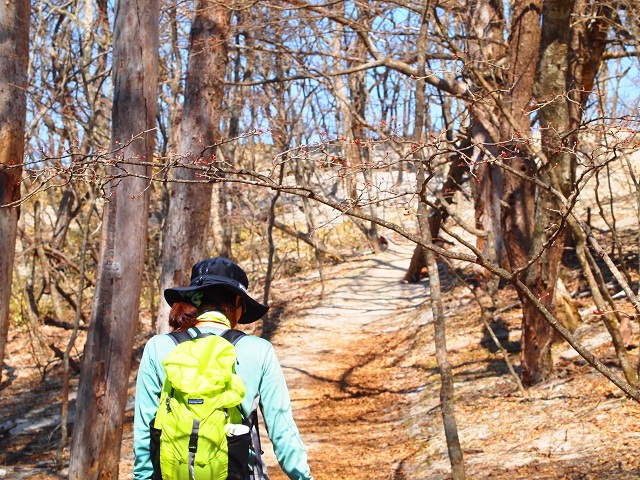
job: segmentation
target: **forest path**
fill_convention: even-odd
[[[417,315],[416,307],[428,298],[426,284],[403,284],[401,280],[409,264],[414,244],[390,242],[389,249],[380,254],[361,257],[349,263],[342,273],[326,282],[325,298],[316,306],[307,310],[293,309],[292,318],[284,318],[271,338],[289,385],[296,420],[309,451],[309,461],[316,480],[346,478],[389,478],[408,454],[404,430],[400,439],[396,428],[406,415],[404,408],[407,390],[399,392],[396,384],[402,378],[379,378],[385,372],[375,366],[398,360],[395,354],[385,357],[391,346],[396,345],[410,332],[402,332],[408,315]],[[273,480],[286,478],[279,469],[272,454],[265,448],[270,474]]]

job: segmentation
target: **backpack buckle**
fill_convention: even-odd
[[[197,448],[198,439],[199,431],[200,420],[194,419],[193,421],[193,425],[192,430],[189,441],[189,452],[194,453],[196,452]]]

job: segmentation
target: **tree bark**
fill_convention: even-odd
[[[567,146],[573,146],[577,138],[578,127],[582,120],[582,113],[601,62],[606,40],[607,22],[611,15],[611,8],[604,5],[594,6],[582,0],[567,1],[552,0],[544,2],[540,49],[540,59],[536,92],[539,104],[543,105],[539,111],[542,136],[542,146],[547,158],[547,164],[543,166],[543,181],[554,186],[566,196],[575,188],[576,158]],[[552,310],[554,295],[567,233],[559,232],[553,242],[543,247],[547,234],[554,233],[560,223],[557,200],[543,189],[538,189],[535,228],[530,258],[540,257],[529,269],[524,280],[530,290],[538,296],[547,309]],[[530,385],[546,379],[551,372],[552,362],[550,348],[553,332],[537,311],[523,301],[523,347],[522,351],[523,381]],[[632,384],[634,379],[622,352],[621,361],[626,366],[625,373]],[[594,22],[577,21],[573,19],[586,17],[590,12],[593,16]],[[614,324],[606,322],[611,332]]]
[[[267,267],[264,285],[263,304],[268,305],[273,272],[274,268],[275,251],[276,251],[273,235],[273,228],[276,222],[275,218],[276,214],[275,210],[277,202],[280,196],[281,192],[277,191],[271,199],[268,215],[267,237],[268,241],[268,254]],[[279,183],[281,184],[283,180],[285,163],[284,162],[279,165]],[[269,317],[268,313],[264,320],[269,321]]]
[[[540,48],[540,60],[538,68],[538,79],[535,91],[540,103],[546,103],[539,111],[542,136],[542,146],[547,155],[547,168],[553,168],[557,178],[561,178],[561,189],[566,195],[573,186],[575,166],[570,153],[563,149],[563,138],[569,130],[568,106],[565,97],[568,66],[567,59],[572,3],[561,0],[551,0],[544,3]],[[559,275],[564,244],[565,232],[557,232],[561,221],[558,205],[554,196],[542,189],[538,189],[532,196],[537,202],[531,246],[529,257],[538,259],[527,269],[524,280],[528,288],[538,296],[545,307],[553,312],[556,287]],[[546,379],[552,371],[553,365],[551,347],[554,337],[554,330],[526,300],[523,304],[523,329],[521,359],[524,385],[533,385]],[[547,184],[552,180],[543,171],[541,179]],[[551,234],[557,234],[553,242],[547,243]]]
[[[513,5],[512,18],[512,26],[509,41],[510,47],[507,54],[507,67],[509,74],[507,84],[510,88],[508,94],[503,100],[503,108],[507,109],[503,114],[500,130],[501,147],[498,154],[507,158],[512,167],[531,176],[535,171],[535,166],[527,151],[520,150],[513,139],[523,135],[529,136],[529,121],[526,109],[532,97],[539,52],[540,38],[540,21],[542,6],[542,1],[517,0]],[[516,268],[525,264],[528,258],[533,230],[535,201],[533,185],[519,177],[509,173],[504,173],[504,190],[502,200],[502,226],[507,254],[512,268]],[[506,116],[507,112],[516,124],[512,125]]]
[[[487,237],[477,239],[478,248],[487,259],[508,269],[508,265],[501,223],[501,211],[500,202],[504,189],[503,172],[487,160],[498,155],[497,146],[499,139],[498,127],[492,119],[497,118],[496,106],[491,100],[471,107],[472,119],[470,129],[471,142],[476,146],[467,159],[472,165],[472,182],[476,227],[487,232]],[[469,42],[469,57],[475,63],[482,74],[493,80],[497,87],[505,82],[503,78],[488,67],[505,56],[505,49],[500,42],[505,30],[505,22],[502,3],[497,0],[474,0],[469,3],[468,21],[474,40]],[[498,280],[483,269],[475,268],[475,274],[483,292],[488,292],[492,297],[498,289]],[[473,86],[474,92],[483,92],[484,88],[473,75],[469,75],[468,80]]]
[[[107,184],[108,201],[104,209],[99,270],[89,331],[85,347],[76,407],[76,423],[73,434],[68,478],[75,480],[117,479],[122,432],[134,339],[138,321],[139,303],[143,275],[150,189],[144,179],[128,176]],[[118,152],[114,161],[129,158],[152,159],[154,154],[158,64],[158,42],[159,4],[158,0],[119,0],[116,4],[114,22],[113,84],[114,90],[111,149]],[[149,166],[126,166],[130,174],[150,175]]]
[[[9,314],[13,266],[19,207],[6,205],[20,200],[20,184],[24,151],[24,142],[26,115],[26,98],[30,12],[30,2],[26,0],[16,0],[11,2],[3,2],[0,7],[0,236],[2,247],[0,251],[0,379],[1,381],[4,355],[9,326]]]
[[[507,159],[511,167],[527,175],[535,175],[536,167],[529,152],[518,146],[520,136],[530,137],[530,131],[527,107],[532,98],[538,61],[541,32],[540,23],[543,1],[518,0],[514,4],[511,33],[509,40],[510,47],[507,56],[509,94],[503,100],[502,121],[500,127],[501,146],[499,154]],[[504,189],[501,205],[501,220],[506,250],[511,268],[516,269],[526,266],[533,245],[538,246],[543,243],[540,237],[544,231],[534,229],[535,207],[535,188],[533,184],[509,172],[504,172]],[[523,383],[530,385],[546,379],[552,367],[550,352],[552,331],[535,310],[529,308],[525,298],[521,296],[523,307],[523,326],[522,349]],[[548,285],[543,278],[533,276],[529,283],[540,282],[536,291]],[[548,281],[549,288],[554,288],[555,282]],[[551,302],[554,296],[552,291],[548,297]]]
[[[199,0],[196,5],[190,40],[190,53],[186,76],[185,98],[177,149],[179,155],[184,156],[182,163],[209,163],[215,160],[215,141],[220,138],[219,127],[223,95],[223,84],[227,61],[227,37],[231,10],[219,3],[211,4],[210,0]],[[212,183],[180,183],[179,180],[197,180],[195,170],[178,167],[174,169],[173,178],[178,181],[171,186],[168,214],[163,233],[162,260],[162,271],[160,277],[160,296],[169,287],[188,284],[192,265],[206,256],[207,234],[211,211]],[[159,304],[156,328],[159,333],[169,332],[168,316],[170,308],[162,297]]]

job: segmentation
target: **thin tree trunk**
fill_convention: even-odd
[[[441,387],[440,391],[441,409],[446,440],[452,472],[452,479],[457,480],[465,480],[463,455],[459,440],[454,410],[454,394],[452,370],[448,360],[446,345],[446,334],[444,310],[442,304],[440,280],[438,268],[434,254],[432,250],[422,249],[429,277],[431,306],[433,314],[436,358],[441,378]],[[422,139],[426,113],[425,90],[425,68],[424,53],[426,48],[429,7],[429,2],[425,2],[422,18],[421,30],[417,47],[418,53],[418,78],[416,82],[415,107],[416,116],[414,131],[412,137],[414,144],[419,144]],[[424,161],[421,162],[422,148],[414,155],[417,171],[417,189],[420,194],[420,199],[418,220],[422,236],[425,242],[429,244],[433,242],[430,226],[428,221],[429,213],[427,206],[427,194]]]
[[[9,312],[13,266],[19,209],[15,204],[20,198],[20,184],[24,151],[24,134],[26,118],[26,99],[28,52],[29,44],[30,2],[26,0],[17,0],[9,2],[3,2],[0,6],[0,34],[2,38],[0,45],[0,238],[2,247],[0,251],[0,380],[9,326]]]
[[[462,160],[462,151],[467,150],[470,146],[470,140],[465,140],[464,144],[458,149],[456,153],[452,154],[448,174],[442,188],[443,197],[449,201],[460,188],[463,176],[467,169],[466,165]],[[413,283],[419,281],[422,269],[426,267],[426,258],[422,246],[416,245],[408,268],[403,278],[403,282]],[[428,224],[432,238],[436,238],[439,234],[441,224],[447,220],[449,216],[447,210],[443,208],[441,209],[431,209],[428,217]],[[436,206],[441,202],[436,201]]]
[[[320,299],[324,299],[325,295],[325,279],[321,251],[318,244],[323,242],[317,239],[315,228],[315,220],[311,203],[309,199],[303,196],[302,200],[308,234],[307,232],[306,236],[308,239],[307,243],[309,243],[313,246],[315,259],[319,274],[321,283]],[[309,184],[310,178],[309,172],[304,172],[305,166],[299,162],[296,168],[296,181],[305,184]]]
[[[268,306],[269,302],[270,289],[272,278],[275,250],[275,245],[273,237],[273,229],[275,222],[275,208],[281,192],[277,191],[274,195],[271,201],[269,210],[268,221],[267,234],[269,250],[268,251],[268,259],[266,275],[264,287],[264,292],[263,303]],[[285,162],[283,161],[280,165],[278,183],[283,184]],[[267,313],[267,320],[269,318]]]
[[[449,457],[451,465],[453,480],[465,480],[465,475],[463,454],[460,444],[456,422],[453,380],[453,374],[448,358],[446,343],[446,323],[442,301],[440,279],[437,263],[433,251],[425,249],[427,267],[429,278],[431,307],[433,315],[436,358],[441,378],[441,387],[440,391],[441,409]],[[430,235],[429,228],[425,228],[423,234],[425,242],[432,244],[432,239]]]
[[[69,372],[71,357],[71,352],[74,347],[80,327],[80,322],[82,315],[82,306],[85,284],[84,279],[84,275],[86,264],[86,253],[90,230],[90,222],[95,204],[95,197],[92,195],[92,201],[88,204],[86,216],[82,225],[84,229],[79,261],[80,269],[79,283],[76,295],[76,303],[77,307],[74,318],[72,333],[67,343],[65,350],[62,355],[63,367],[63,382],[61,414],[61,432],[59,449],[56,455],[56,462],[59,468],[63,468],[63,454],[67,443],[68,437],[69,391],[70,390],[69,379]]]
[[[191,32],[189,61],[186,75],[185,98],[177,149],[178,155],[185,155],[181,162],[185,164],[214,161],[216,152],[212,146],[220,136],[219,129],[223,95],[223,83],[227,61],[227,35],[231,10],[220,4],[212,6],[208,0],[198,0]],[[180,183],[181,180],[197,180],[195,170],[178,167],[173,170],[173,177],[177,182],[172,184],[170,191],[169,209],[163,233],[162,258],[162,269],[160,277],[160,295],[168,287],[188,284],[191,266],[206,255],[207,237],[211,208],[212,184]],[[169,305],[160,299],[155,329],[162,334],[169,331],[168,317]]]
[[[139,304],[143,275],[150,189],[145,179],[129,176],[107,185],[109,200],[104,207],[100,265],[88,335],[85,346],[76,406],[76,422],[73,433],[69,470],[70,480],[114,479],[118,477],[121,441],[134,338],[138,322]],[[114,92],[111,147],[118,158],[133,158],[152,159],[154,154],[158,64],[158,44],[159,4],[158,0],[119,0],[116,4],[114,22],[113,84]],[[130,173],[148,177],[150,170],[148,166],[129,166]]]
[[[421,28],[416,47],[418,60],[417,71],[417,78],[415,84],[414,108],[415,116],[414,128],[411,139],[414,146],[421,144],[424,135],[426,111],[425,88],[424,78],[426,74],[425,57],[427,43],[429,4],[425,2],[421,18]],[[417,244],[409,267],[403,279],[405,281],[418,281],[422,267],[427,264],[426,250]],[[416,184],[416,191],[426,193],[426,187],[422,184],[425,180],[424,169],[424,153],[422,149],[418,149],[413,156],[417,173]],[[430,232],[422,232],[423,236],[433,237],[429,222],[424,220],[428,215],[426,197],[421,197],[418,207],[418,225],[420,229],[426,229]]]
[[[36,292],[37,276],[37,260],[38,240],[37,233],[34,237],[36,247],[33,253],[30,257],[31,262],[29,274],[24,278],[23,295],[29,328],[29,334],[31,339],[33,359],[42,374],[43,370],[41,366],[46,360],[46,343],[42,337],[40,326],[40,312],[38,303],[44,291],[45,285],[45,280],[42,276]],[[35,201],[33,205],[33,227],[35,232],[40,232],[41,226],[41,206],[39,201]]]

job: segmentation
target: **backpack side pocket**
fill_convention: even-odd
[[[160,465],[160,439],[162,430],[154,427],[155,417],[150,424],[150,453],[151,461],[153,468],[153,475],[152,480],[162,480]]]
[[[249,473],[248,465],[249,461],[249,452],[251,444],[251,433],[249,432],[239,435],[227,436],[228,456],[228,480],[247,480]]]

